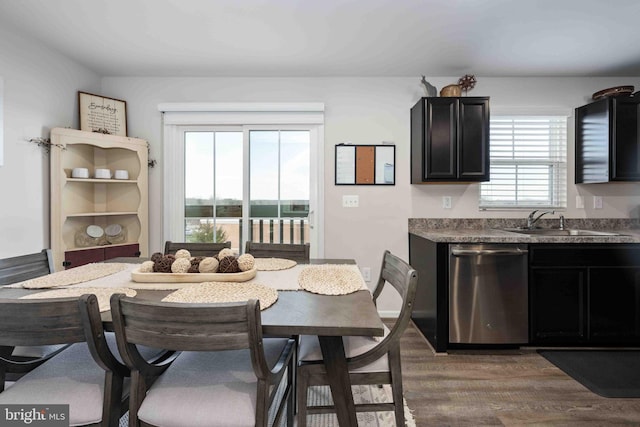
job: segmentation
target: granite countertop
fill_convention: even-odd
[[[436,242],[465,243],[640,243],[640,226],[637,219],[565,219],[565,229],[575,229],[611,232],[619,234],[612,236],[564,236],[530,235],[507,231],[503,229],[522,227],[523,219],[432,219],[409,218],[409,233]],[[558,228],[557,219],[540,220],[540,228]]]

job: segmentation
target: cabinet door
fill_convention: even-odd
[[[458,179],[465,181],[489,181],[489,103],[488,99],[482,98],[460,98],[459,113],[458,140],[459,159],[458,170]]]
[[[140,257],[139,244],[131,244],[129,245],[107,247],[104,248],[104,259],[106,260],[119,257]]]
[[[458,98],[444,98],[427,98],[424,122],[426,136],[424,144],[424,180],[456,180],[458,176],[457,170],[458,110]]]
[[[622,181],[635,181],[640,180],[640,158],[639,154],[640,146],[640,136],[638,131],[639,109],[640,102],[638,98],[619,97],[613,99],[613,126],[612,149],[611,180]]]
[[[640,342],[640,267],[622,267],[620,268],[592,268],[589,272],[589,321],[591,343],[627,344]]]
[[[530,287],[531,339],[533,344],[571,344],[583,342],[587,339],[585,303],[586,299],[585,284],[585,276],[586,270],[582,268],[535,268],[531,270]]]
[[[575,183],[588,183],[607,182],[609,178],[609,150],[610,136],[609,131],[610,115],[610,104],[608,99],[602,99],[575,109],[575,132],[576,136],[575,161]]]
[[[65,256],[64,265],[65,269],[68,269],[95,262],[100,262],[104,260],[104,248],[95,248],[91,249],[72,251],[65,252]]]

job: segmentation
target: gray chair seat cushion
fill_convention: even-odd
[[[346,358],[350,358],[362,354],[378,345],[382,338],[369,337],[363,336],[348,336],[343,338]],[[301,335],[299,343],[299,355],[298,360],[305,362],[319,361],[323,359],[322,354],[317,336]],[[388,372],[389,368],[388,359],[386,355],[366,366],[350,371],[353,372]],[[391,332],[385,324],[384,329],[384,338]]]
[[[102,418],[105,373],[103,369],[98,366],[90,353],[86,343],[78,343],[71,346],[37,368],[25,375],[0,394],[0,404],[70,404],[70,426],[83,425],[100,422]],[[106,333],[105,338],[112,353],[120,360],[114,333]],[[146,358],[154,356],[161,350],[145,347],[139,347],[141,354]],[[125,378],[123,391],[129,389],[129,378]]]
[[[249,350],[238,350],[234,351],[202,352],[183,352],[150,388],[138,412],[138,418],[144,422],[165,427],[192,427],[217,426],[234,427],[255,425],[256,389],[257,380],[252,367]],[[273,338],[264,338],[265,355],[269,366],[273,368],[288,339]]]
[[[79,343],[71,346],[53,358],[27,374],[6,390],[0,394],[0,404],[70,404],[70,426],[83,425],[100,422],[102,418],[104,371],[95,362],[90,353],[86,343]]]

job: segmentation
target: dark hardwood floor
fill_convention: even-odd
[[[410,324],[403,336],[401,342],[405,398],[414,415],[417,426],[517,426],[526,425],[549,426],[589,426],[640,425],[640,399],[615,399],[605,398],[593,393],[536,353],[534,349],[482,351],[457,351],[444,355],[435,355],[426,341],[414,325]]]

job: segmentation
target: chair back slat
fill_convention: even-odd
[[[193,257],[202,256],[208,257],[215,256],[224,248],[231,248],[231,243],[230,241],[219,243],[196,243],[178,242],[166,241],[165,245],[164,254],[174,254],[181,249],[187,249]]]
[[[128,342],[135,344],[174,350],[199,351],[216,351],[226,349],[245,349],[250,347],[250,337],[247,307],[246,303],[238,304],[190,304],[168,303],[153,303],[125,298],[121,298],[120,303],[124,329]]]
[[[45,249],[38,253],[31,254],[2,259],[0,261],[0,285],[7,285],[31,279],[49,274],[52,270],[52,259],[50,250]]]
[[[281,258],[304,262],[309,261],[310,255],[310,243],[302,244],[265,243],[262,243],[247,241],[245,247],[245,253],[248,253],[258,258],[265,257]]]
[[[77,298],[65,298],[60,299],[23,300],[7,299],[0,299],[0,345],[25,345],[32,346],[82,342],[86,340],[83,323]]]

